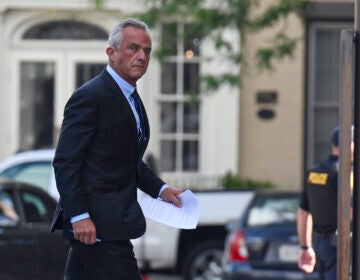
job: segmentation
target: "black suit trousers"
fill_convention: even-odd
[[[132,243],[128,240],[123,241],[105,242],[98,242],[93,245],[87,245],[78,241],[71,241],[71,247],[69,253],[65,271],[65,280],[141,280],[141,278],[136,259],[134,255]]]

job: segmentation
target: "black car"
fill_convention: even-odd
[[[38,188],[26,184],[8,180],[0,179],[0,258],[1,262],[0,269],[0,279],[5,280],[50,280],[63,279],[63,274],[67,256],[68,245],[62,238],[61,234],[49,234],[50,222],[56,206],[56,201],[45,192]]]
[[[223,280],[252,280],[256,279],[261,280],[320,279],[317,273],[307,274],[299,270],[297,266],[298,258],[300,251],[296,228],[297,211],[300,197],[299,193],[280,191],[282,192],[261,192],[256,194],[250,203],[239,221],[232,223],[231,231],[227,238],[225,246],[223,265]]]

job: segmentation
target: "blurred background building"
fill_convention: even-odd
[[[205,73],[215,74],[220,70],[215,61],[207,61],[206,56],[217,54],[205,41],[200,43],[195,36],[185,39],[179,35],[186,26],[183,21],[174,25],[167,34],[163,26],[152,29],[154,49],[165,40],[172,46],[171,55],[161,63],[153,57],[147,73],[139,82],[139,91],[146,106],[151,125],[151,139],[147,153],[161,174],[169,183],[177,186],[208,189],[219,187],[219,178],[229,171],[243,178],[272,182],[279,188],[300,188],[305,168],[325,157],[330,150],[329,139],[330,131],[338,123],[339,103],[339,37],[341,29],[353,27],[354,4],[351,0],[323,1],[308,1],[306,22],[295,16],[288,23],[288,32],[300,39],[293,58],[279,61],[272,72],[252,72],[244,79],[242,88],[222,87],[214,94],[201,96],[201,103],[192,103],[188,97],[200,89],[200,76]],[[60,128],[65,103],[75,88],[101,71],[108,61],[105,52],[108,31],[120,20],[142,10],[138,1],[108,0],[102,10],[95,10],[89,0],[0,0],[0,111],[0,160],[18,151],[54,147]],[[257,45],[266,41],[282,27],[277,25],[258,33],[249,35],[243,51],[250,63]],[[274,1],[260,1],[259,10],[264,9]],[[229,37],[237,40],[236,35],[229,30]]]
[[[331,131],[339,122],[339,109],[340,83],[339,72],[340,68],[339,55],[340,30],[354,27],[354,1],[343,1],[308,1],[304,21],[294,16],[287,24],[287,32],[300,39],[292,59],[286,59],[278,62],[273,72],[260,73],[254,72],[246,81],[240,95],[239,140],[239,174],[243,177],[248,177],[271,181],[281,188],[298,188],[302,183],[304,170],[323,159],[330,153],[330,139]],[[255,48],[284,27],[280,25],[274,25],[271,33],[268,29],[254,35],[249,35],[246,45],[246,55],[253,58]],[[273,113],[273,118],[261,118],[261,114],[268,110]],[[275,1],[259,1],[262,8]]]

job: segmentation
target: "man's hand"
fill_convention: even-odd
[[[315,254],[315,253],[312,247],[310,247],[306,250],[301,250],[299,258],[298,265],[299,269],[300,269],[306,273],[312,273],[314,270],[316,261]]]
[[[176,206],[178,207],[182,207],[182,204],[179,198],[178,197],[183,191],[182,189],[167,187],[161,194],[161,198],[166,201],[171,202]]]
[[[75,239],[78,240],[83,243],[90,245],[96,243],[96,229],[94,224],[91,218],[86,218],[72,224],[74,236]]]

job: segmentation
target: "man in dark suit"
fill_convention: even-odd
[[[96,77],[77,89],[66,104],[60,137],[53,162],[60,199],[51,230],[62,229],[64,237],[69,238],[71,246],[65,271],[65,279],[70,280],[139,280],[140,276],[130,239],[139,238],[145,231],[145,219],[137,201],[137,187],[155,198],[159,197],[181,208],[181,203],[178,197],[182,190],[167,186],[148,166],[142,159],[150,137],[148,121],[144,107],[136,91],[136,81],[145,74],[148,67],[151,49],[151,40],[146,24],[136,19],[127,19],[120,22],[109,35],[109,45],[106,50],[109,60],[107,67]]]

